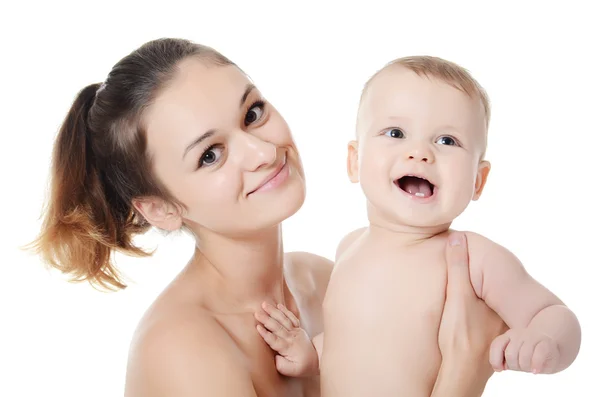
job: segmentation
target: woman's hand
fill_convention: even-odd
[[[440,325],[438,341],[442,357],[442,363],[436,384],[432,396],[480,396],[487,382],[493,371],[489,362],[489,349],[492,341],[507,330],[506,326],[496,313],[477,297],[473,289],[470,278],[467,242],[466,236],[461,233],[451,233],[446,250],[448,282],[447,283],[446,300]]]

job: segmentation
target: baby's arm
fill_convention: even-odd
[[[490,350],[490,362],[493,368],[498,371],[506,369],[538,373],[555,373],[567,368],[574,360],[578,354],[581,340],[581,332],[579,323],[575,315],[563,303],[560,299],[530,276],[516,257],[506,249],[477,234],[469,233],[468,237],[472,264],[480,274],[473,277],[475,291],[506,323],[511,329],[493,341]]]
[[[297,317],[284,306],[280,304],[275,307],[267,303],[262,303],[263,311],[256,313],[255,317],[261,323],[257,325],[258,332],[272,349],[278,353],[276,357],[276,366],[279,373],[286,376],[296,377],[311,376],[319,374],[319,366],[322,348],[322,333],[314,337],[312,341],[306,331],[300,327],[300,323]]]

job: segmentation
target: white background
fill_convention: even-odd
[[[383,64],[401,55],[428,54],[444,57],[467,67],[488,91],[493,102],[488,155],[493,169],[481,201],[472,204],[455,223],[456,228],[477,231],[513,250],[537,279],[554,291],[578,314],[584,332],[580,356],[569,370],[551,377],[510,372],[492,377],[485,396],[599,396],[596,376],[600,366],[598,275],[598,175],[600,63],[598,59],[598,13],[592,11],[592,2],[570,1],[559,7],[543,2],[500,2],[495,7],[486,2],[415,5],[416,1],[365,2],[360,6],[329,2],[246,1],[237,3],[213,1],[123,3],[119,5],[106,1],[63,4],[57,1],[0,7],[1,72],[0,101],[1,122],[1,184],[0,337],[0,396],[122,396],[128,345],[135,326],[150,302],[187,261],[193,248],[189,237],[151,233],[139,240],[147,247],[159,246],[155,257],[146,260],[117,257],[117,262],[130,278],[130,287],[121,293],[100,293],[86,284],[70,285],[58,274],[46,271],[38,259],[17,249],[37,235],[53,138],[77,91],[90,83],[102,81],[114,63],[144,42],[166,36],[186,38],[215,47],[242,67],[286,118],[295,135],[306,167],[308,195],[304,208],[284,225],[287,250],[305,250],[332,258],[337,242],[346,232],[365,223],[364,201],[357,186],[350,184],[345,175],[346,141],[352,137],[357,102],[363,82]]]

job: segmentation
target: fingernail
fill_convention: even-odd
[[[532,373],[534,374],[538,374],[538,370],[537,369],[533,369]]]
[[[461,243],[462,239],[461,235],[457,233],[453,233],[450,237],[450,245],[453,246],[459,246]]]

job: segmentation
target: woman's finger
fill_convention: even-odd
[[[475,294],[473,290],[470,278],[468,249],[466,237],[464,233],[459,233],[455,232],[450,235],[446,249],[447,273],[448,280],[447,291],[447,296],[459,295],[460,296],[474,296]]]

